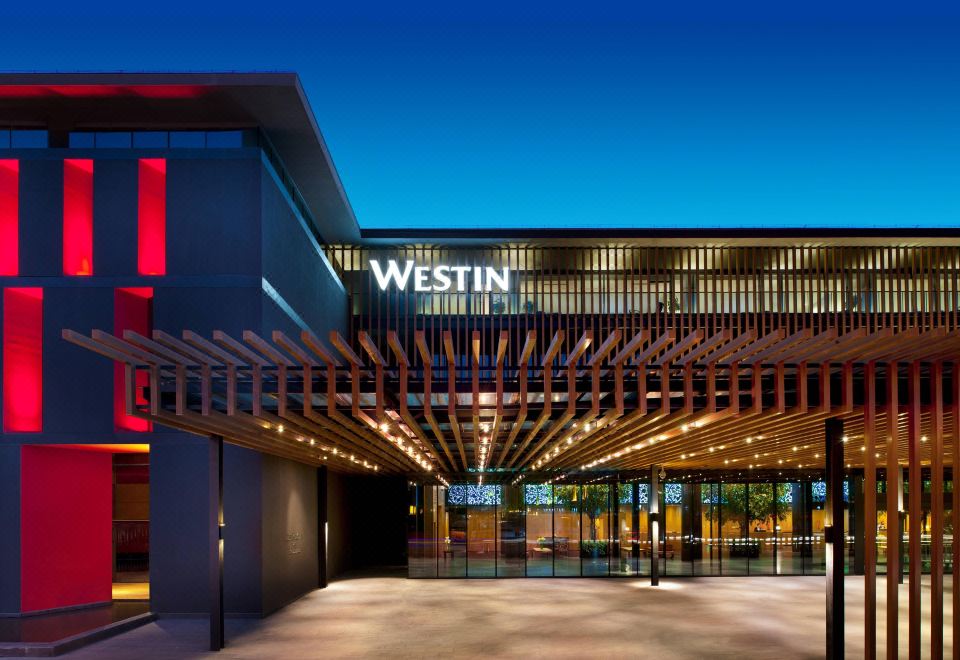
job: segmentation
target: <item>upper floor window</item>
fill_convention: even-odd
[[[47,148],[49,143],[47,130],[29,130],[15,129],[13,130],[0,130],[0,149],[7,149],[12,148],[16,149],[33,148]]]
[[[210,131],[74,131],[69,134],[68,143],[70,148],[97,149],[101,148],[114,149],[200,149],[241,148],[247,146],[257,146],[258,141],[255,130],[218,130]],[[4,145],[0,138],[0,149]]]

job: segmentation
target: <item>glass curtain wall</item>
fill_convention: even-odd
[[[719,528],[719,508],[720,494],[719,483],[707,483],[694,485],[699,488],[701,505],[700,512],[700,558],[694,562],[694,574],[699,575],[721,575],[721,570],[720,556],[721,552],[721,540]]]
[[[582,539],[580,543],[580,553],[582,561],[581,574],[585,576],[605,576],[610,574],[609,560],[613,543],[611,519],[612,513],[610,498],[612,488],[607,484],[592,484],[581,487],[582,496],[581,521]]]
[[[616,522],[616,549],[611,559],[611,575],[636,575],[640,552],[638,532],[639,528],[639,510],[635,504],[638,499],[638,483],[617,483]]]
[[[498,511],[501,500],[502,487],[495,485],[479,486],[467,485],[467,532],[466,536],[467,558],[467,577],[495,577],[497,573],[497,561],[496,544],[498,536],[496,532]]]
[[[581,534],[580,518],[581,502],[581,486],[575,485],[554,485],[554,576],[581,576],[580,556]]]
[[[526,575],[532,577],[540,576],[545,577],[553,575],[553,486],[548,484],[528,484],[524,487],[524,499],[526,507]]]
[[[408,576],[418,577],[646,576],[650,572],[649,483],[639,481],[585,484],[453,485],[449,487],[411,485],[409,491],[408,544]],[[662,532],[659,561],[662,576],[763,575],[823,574],[825,567],[824,523],[825,485],[823,481],[664,483],[661,489]],[[886,510],[886,480],[877,486],[877,515],[878,573],[886,572],[886,535],[898,532],[896,515],[891,523]],[[862,511],[861,482],[854,478],[844,481],[845,521],[849,541],[860,538],[866,521],[856,522],[856,512]],[[952,530],[949,526],[953,482],[947,478],[943,492],[945,515],[945,571],[951,571]],[[922,546],[923,571],[930,570],[929,512],[932,493],[925,482]],[[848,569],[855,572],[862,548],[850,543]],[[905,557],[909,546],[905,542],[902,551]]]
[[[524,509],[524,492],[522,487],[513,485],[509,486],[503,485],[501,493],[501,501],[499,505],[497,522],[496,573],[498,577],[521,577],[525,575],[526,556],[526,531]]]
[[[722,575],[746,575],[748,570],[749,553],[747,523],[747,483],[720,483],[720,502],[718,508],[718,517],[721,540]]]

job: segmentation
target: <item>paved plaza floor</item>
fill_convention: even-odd
[[[609,658],[640,657],[663,658],[808,658],[824,657],[824,577],[737,577],[666,579],[655,589],[642,579],[592,579],[410,580],[398,577],[359,576],[334,582],[326,590],[313,592],[264,620],[230,619],[227,623],[227,647],[217,655],[222,658],[381,658],[494,657]],[[70,658],[113,659],[193,658],[205,655],[208,631],[205,619],[163,619],[66,655]],[[847,656],[862,657],[863,577],[848,577],[847,582]],[[923,589],[924,653],[929,654],[929,582]],[[884,655],[884,587],[879,583],[879,655]],[[950,657],[951,594],[947,577],[946,657]],[[901,644],[906,644],[906,584],[901,593]]]

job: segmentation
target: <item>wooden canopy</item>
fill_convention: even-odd
[[[238,338],[216,330],[209,339],[187,330],[178,338],[157,330],[149,338],[127,330],[121,338],[95,329],[89,337],[66,329],[63,338],[125,364],[129,413],[202,435],[219,435],[236,444],[312,463],[331,463],[348,470],[438,475],[540,473],[546,474],[634,470],[656,464],[682,470],[791,470],[823,467],[822,424],[827,417],[842,417],[847,424],[846,463],[862,467],[866,454],[864,405],[885,405],[873,421],[877,436],[889,439],[873,446],[873,459],[883,464],[890,446],[907,456],[911,403],[917,399],[921,461],[930,462],[934,435],[952,437],[956,428],[957,357],[960,353],[960,332],[943,329],[836,333],[833,329],[822,332],[777,330],[761,336],[752,330],[653,334],[645,330],[626,338],[620,330],[595,338],[590,330],[575,338],[556,332],[548,346],[536,346],[536,332],[528,331],[518,364],[506,364],[508,333],[503,331],[494,346],[484,346],[477,331],[467,346],[456,346],[449,331],[435,347],[418,331],[414,338],[420,366],[414,366],[395,332],[377,339],[361,330],[354,344],[335,331],[324,341],[308,331],[294,339],[276,330],[268,339],[248,330]],[[137,392],[136,370],[147,371],[149,386]]]

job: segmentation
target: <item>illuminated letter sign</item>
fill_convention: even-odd
[[[396,260],[389,259],[385,270],[378,260],[370,260],[370,267],[380,289],[386,291],[392,285],[401,290],[406,290],[411,281],[416,292],[442,292],[446,291],[463,292],[470,290],[475,292],[499,290],[506,292],[510,287],[510,270],[507,266],[499,270],[488,266],[453,266],[441,265],[433,267],[415,265],[414,260],[406,260],[401,267]]]

